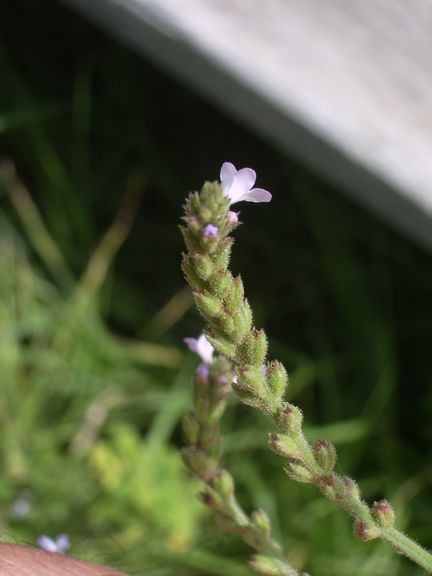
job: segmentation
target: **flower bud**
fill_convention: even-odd
[[[225,270],[217,269],[214,273],[209,280],[213,290],[217,295],[219,299],[224,297],[232,282],[231,274]]]
[[[273,451],[280,455],[289,458],[298,459],[302,458],[298,447],[298,444],[295,439],[284,434],[277,434],[273,433],[269,435],[269,448]]]
[[[264,386],[265,380],[262,370],[253,366],[249,366],[239,370],[238,373],[238,379],[234,386],[237,391],[240,387],[241,388],[253,393],[257,396],[263,397],[265,394],[265,390]]]
[[[333,473],[329,475],[321,478],[318,485],[323,494],[330,499],[340,501],[348,499],[360,500],[360,493],[357,484],[351,479],[345,476],[341,476]]]
[[[262,408],[262,398],[256,395],[256,392],[253,390],[249,390],[242,385],[237,382],[233,382],[232,387],[235,393],[242,403],[255,408],[260,409]]]
[[[189,253],[193,253],[197,251],[199,248],[199,242],[197,239],[196,235],[187,228],[183,227],[185,226],[180,226],[180,230],[182,234],[186,247]],[[199,229],[200,229],[200,225],[199,225],[198,221],[197,221]]]
[[[377,538],[380,534],[379,529],[373,524],[369,524],[364,521],[356,521],[354,524],[354,528],[353,532],[356,537],[363,541],[369,541]]]
[[[188,214],[191,213],[198,213],[200,209],[201,205],[200,197],[199,193],[195,191],[190,193],[187,199],[186,210]]]
[[[284,470],[291,479],[298,482],[305,483],[311,483],[313,480],[313,476],[310,471],[305,468],[302,464],[295,462],[289,462],[284,466]]]
[[[207,339],[218,353],[223,355],[229,358],[235,357],[236,347],[234,343],[218,330],[213,328],[207,331],[206,334]]]
[[[226,406],[226,402],[222,400],[223,401],[220,401],[216,404],[212,406],[208,413],[207,420],[208,423],[211,424],[219,421],[224,411]]]
[[[318,482],[318,486],[323,495],[332,500],[336,500],[335,485],[335,474],[332,473],[328,476],[320,478]]]
[[[184,416],[182,424],[183,426],[183,432],[187,443],[192,444],[196,444],[198,437],[200,428],[199,424],[192,413],[190,412]]]
[[[188,283],[194,288],[200,288],[204,289],[205,283],[197,274],[194,266],[191,262],[189,256],[185,255],[184,254],[182,262],[182,270],[185,276]]]
[[[266,512],[260,508],[251,513],[251,518],[252,522],[261,535],[265,537],[265,538],[269,537],[271,530],[271,525],[270,520]]]
[[[195,253],[192,258],[193,264],[197,274],[202,280],[206,281],[211,275],[213,271],[213,264],[211,260],[206,254],[201,254]]]
[[[294,405],[284,402],[281,410],[278,414],[277,417],[278,426],[281,431],[290,435],[297,435],[301,432],[303,420],[303,415],[300,409]]]
[[[220,241],[215,252],[212,257],[215,268],[219,268],[226,272],[229,262],[231,253],[231,249],[233,244],[233,238],[225,238]]]
[[[360,492],[358,487],[354,480],[346,476],[334,475],[335,481],[334,485],[336,498],[340,500],[347,499],[351,499],[360,500]]]
[[[202,491],[198,495],[199,499],[207,506],[211,508],[220,512],[225,512],[225,504],[218,494],[212,489],[207,487]]]
[[[183,218],[189,230],[195,234],[199,233],[201,230],[201,225],[198,219],[195,215],[191,215]]]
[[[380,525],[384,528],[389,528],[393,527],[395,519],[395,514],[393,508],[387,500],[384,499],[379,501],[374,502],[372,509],[373,516]]]
[[[286,564],[277,558],[260,554],[255,554],[250,561],[250,565],[254,571],[265,576],[281,576],[287,574],[287,568]]]
[[[249,303],[245,300],[242,305],[241,304],[234,316],[234,324],[236,335],[238,339],[242,340],[251,329],[252,325],[252,311]]]
[[[232,498],[234,491],[234,482],[231,475],[225,470],[222,469],[217,472],[212,481],[212,485],[213,489],[225,499],[229,499]]]
[[[241,345],[240,350],[241,359],[243,364],[252,364],[253,366],[260,367],[264,362],[267,351],[267,339],[264,331],[253,329],[245,338]]]
[[[205,482],[212,478],[217,468],[217,461],[207,457],[203,451],[193,446],[192,446],[181,449],[181,456],[186,466],[197,476]]]
[[[193,294],[197,307],[201,313],[204,317],[212,320],[220,315],[222,311],[222,307],[220,302],[217,297],[214,296],[207,293],[199,292],[194,292]]]
[[[212,211],[206,206],[205,206],[201,203],[199,211],[199,215],[202,222],[209,222],[212,218]]]
[[[228,310],[234,314],[242,304],[244,297],[244,290],[242,280],[240,276],[237,276],[233,281],[226,296],[224,301]]]
[[[277,361],[273,361],[267,364],[266,375],[267,384],[272,393],[273,397],[280,400],[283,396],[288,382],[288,377],[285,368],[281,362]]]
[[[228,313],[221,311],[219,315],[211,318],[211,322],[226,335],[230,337],[233,335],[234,329],[234,321],[232,317]]]
[[[336,462],[337,456],[335,448],[332,443],[326,440],[318,440],[315,444],[313,448],[314,454],[317,462],[325,474],[330,474],[333,470]]]

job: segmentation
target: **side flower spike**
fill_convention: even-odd
[[[201,334],[198,339],[193,338],[189,337],[183,339],[185,343],[191,351],[196,353],[201,357],[202,361],[208,364],[211,364],[213,360],[213,354],[214,350],[212,345],[209,343],[204,334]]]
[[[64,534],[60,534],[55,540],[46,535],[42,535],[38,538],[37,543],[40,548],[46,551],[50,552],[63,553],[70,548],[70,542],[68,536]]]
[[[229,162],[224,162],[221,168],[220,178],[225,196],[229,197],[230,205],[240,201],[247,201],[256,203],[269,202],[272,198],[271,193],[266,190],[259,188],[252,188],[256,180],[256,174],[254,170],[250,168],[244,168],[237,170],[233,164]]]

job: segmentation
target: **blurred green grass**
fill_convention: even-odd
[[[182,242],[176,226],[185,192],[216,176],[223,160],[255,167],[261,184],[275,194],[271,206],[241,206],[244,225],[238,232],[232,268],[242,272],[258,325],[264,325],[271,339],[270,354],[284,361],[291,372],[289,394],[304,410],[310,438],[328,437],[339,447],[339,469],[357,478],[369,501],[387,495],[398,509],[399,525],[424,544],[432,546],[431,448],[432,372],[430,360],[432,263],[427,255],[293,161],[281,156],[243,127],[52,0],[34,3],[8,0],[0,5],[0,147],[2,183],[0,194],[0,426],[0,523],[5,539],[34,543],[39,533],[69,532],[75,554],[116,565],[133,574],[247,574],[248,551],[235,538],[222,534],[196,500],[197,484],[186,475],[175,452],[181,443],[180,419],[188,404],[193,360],[183,353],[182,336],[198,334],[201,324],[193,310],[178,267]],[[282,473],[280,459],[266,450],[267,421],[232,402],[225,421],[226,463],[237,479],[243,504],[266,507],[295,564],[319,575],[409,575],[422,573],[381,545],[355,542],[348,519],[308,487],[293,485]],[[14,518],[12,504],[23,497],[31,503],[28,518]]]

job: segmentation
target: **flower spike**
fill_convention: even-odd
[[[201,191],[190,194],[186,200],[184,221],[186,225],[181,227],[187,250],[183,255],[183,272],[192,288],[196,306],[206,322],[207,346],[213,346],[219,356],[209,367],[209,382],[218,379],[211,376],[215,362],[225,357],[232,363],[231,379],[233,391],[243,403],[261,411],[272,420],[277,432],[270,436],[270,448],[287,459],[283,469],[292,480],[315,485],[323,495],[336,503],[352,517],[355,535],[364,541],[379,538],[432,574],[432,553],[424,549],[394,526],[394,512],[387,500],[380,500],[371,507],[363,500],[358,485],[351,479],[335,472],[336,450],[330,442],[323,439],[312,445],[303,433],[303,415],[299,408],[285,400],[284,395],[288,382],[286,370],[280,361],[267,361],[267,340],[265,332],[253,326],[252,310],[245,296],[241,276],[234,277],[228,267],[234,239],[229,235],[237,226],[229,206],[239,201],[268,202],[271,198],[270,192],[252,187],[257,176],[250,167],[237,170],[233,164],[225,162],[221,170],[221,184],[206,182]],[[205,413],[210,403],[197,395],[196,414],[186,425],[194,445],[185,454],[189,467],[209,485],[202,499],[217,511],[227,514],[224,504],[229,501],[232,490],[227,474],[220,470],[213,454],[206,456],[202,447],[209,445],[207,431],[197,445],[195,439],[197,426],[212,426],[215,418],[220,416],[219,407]],[[256,548],[259,554],[254,559],[252,565],[259,573],[275,576],[299,576],[295,570],[288,566],[279,549],[270,544],[256,539],[262,527],[242,514],[229,517],[240,530],[244,540]],[[199,344],[199,340],[187,339],[186,343],[207,363],[212,361],[214,351],[206,358]],[[210,224],[218,227],[218,234],[210,241],[203,235],[201,226]],[[203,395],[213,389],[207,381],[205,386],[197,373],[196,380]],[[231,512],[238,509],[232,503]]]

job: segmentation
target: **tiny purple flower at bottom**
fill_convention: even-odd
[[[55,540],[46,535],[42,535],[38,538],[37,543],[40,548],[48,552],[53,552],[62,554],[70,548],[70,542],[68,536],[64,534],[60,534]]]
[[[216,237],[218,233],[218,228],[215,226],[211,224],[207,224],[203,229],[203,235],[208,238],[212,237]]]

